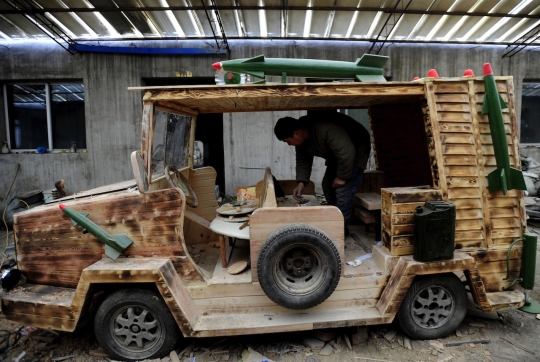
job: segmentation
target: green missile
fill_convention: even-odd
[[[218,71],[224,71],[242,73],[248,74],[258,78],[263,78],[266,76],[282,76],[282,83],[286,83],[286,77],[308,77],[341,79],[346,78],[352,78],[364,82],[387,82],[383,75],[383,68],[389,57],[367,54],[353,62],[305,59],[267,58],[262,55],[247,59],[241,59],[217,62],[211,66]]]
[[[78,212],[62,204],[58,205],[62,211],[70,217],[74,226],[81,225],[83,228],[83,234],[89,233],[105,243],[105,253],[110,259],[116,260],[123,251],[134,242],[128,237],[124,235],[113,236],[107,233],[107,232],[87,218],[88,214]]]
[[[484,63],[484,83],[485,91],[482,114],[488,114],[489,123],[497,167],[497,169],[488,175],[488,187],[490,192],[502,190],[505,196],[510,189],[526,190],[526,186],[524,177],[521,171],[510,167],[510,162],[504,122],[502,113],[502,109],[508,108],[504,101],[498,93],[496,84],[490,63]]]

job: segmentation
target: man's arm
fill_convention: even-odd
[[[309,182],[312,170],[314,156],[300,146],[295,147],[296,153],[296,181],[302,181]]]
[[[314,156],[298,145],[296,148],[295,146],[296,154],[296,180],[298,183],[297,187],[293,191],[293,197],[298,200],[302,197],[303,189],[309,182],[312,170]]]

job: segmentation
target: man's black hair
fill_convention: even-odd
[[[274,133],[278,140],[282,141],[286,138],[293,137],[295,131],[299,130],[305,126],[305,122],[299,120],[292,117],[283,117],[278,120],[274,128]]]

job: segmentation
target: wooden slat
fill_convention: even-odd
[[[463,82],[436,82],[438,83],[434,83],[434,92],[437,93],[466,93],[467,89]]]
[[[472,126],[468,123],[441,123],[443,122],[439,123],[439,128],[440,132],[449,133],[471,133],[472,131]],[[463,143],[461,142],[456,142],[459,143]],[[468,143],[470,142],[466,142],[464,143]]]
[[[436,111],[458,112],[470,112],[470,108],[469,104],[461,103],[436,103],[435,107]],[[426,84],[428,84],[427,81]]]
[[[446,166],[445,169],[446,174],[451,177],[454,176],[459,176],[457,177],[466,176],[478,176],[478,168],[474,166]]]
[[[381,195],[376,193],[359,193],[355,194],[355,201],[359,202],[362,206],[368,210],[380,210],[381,208]]]
[[[447,93],[447,94],[435,92],[435,100],[439,103],[463,103],[468,104],[469,102],[466,92],[462,93]],[[435,86],[434,89],[436,89]]]
[[[478,188],[472,187],[467,188],[465,187],[457,187],[455,188],[449,188],[448,191],[448,200],[452,202],[454,202],[454,200],[461,199],[473,199],[480,198],[480,191]]]
[[[217,175],[216,171],[211,167],[202,167],[204,168],[193,169],[189,169],[188,179],[196,195],[208,195],[199,199],[199,204],[197,208],[189,208],[189,210],[211,222],[215,217],[216,211],[219,205],[218,205],[215,194],[215,182]]]
[[[475,165],[477,164],[476,157],[473,155],[445,155],[444,158],[444,165]]]

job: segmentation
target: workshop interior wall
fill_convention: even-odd
[[[5,195],[14,174],[16,162],[21,165],[16,184],[18,192],[53,188],[55,180],[64,179],[68,192],[75,192],[133,178],[129,157],[130,153],[140,147],[140,125],[142,114],[142,92],[127,91],[128,86],[141,86],[144,78],[176,77],[190,74],[194,77],[210,77],[215,74],[210,64],[227,58],[223,55],[151,55],[87,53],[71,55],[55,43],[29,42],[0,42],[0,82],[40,80],[45,81],[82,79],[85,87],[85,99],[87,152],[42,154],[16,154],[0,155],[0,195]],[[482,63],[491,62],[496,75],[514,75],[516,110],[519,118],[521,103],[521,87],[523,79],[540,79],[540,52],[534,49],[522,52],[511,58],[502,58],[505,46],[458,45],[390,44],[382,49],[381,55],[388,55],[390,59],[385,67],[385,76],[394,81],[408,81],[417,76],[426,76],[428,69],[436,68],[441,77],[461,76],[464,70],[470,68],[478,75],[482,75]],[[273,137],[273,125],[283,112],[266,112],[255,115],[237,113],[223,114],[226,193],[233,193],[236,187],[254,184],[262,175],[264,166],[270,166],[278,178],[294,178],[294,150]],[[230,40],[231,59],[250,57],[264,53],[268,57],[304,58],[354,61],[368,51],[370,44],[366,42],[275,40]],[[114,46],[194,47],[209,48],[209,41],[194,41],[129,43],[114,42]],[[6,139],[4,103],[0,103],[0,141]],[[313,180],[320,178],[324,170],[319,170]],[[300,111],[286,114],[296,116],[304,113]],[[302,79],[288,79],[293,83]],[[256,154],[255,158],[245,157]],[[279,81],[274,77],[269,81]]]

